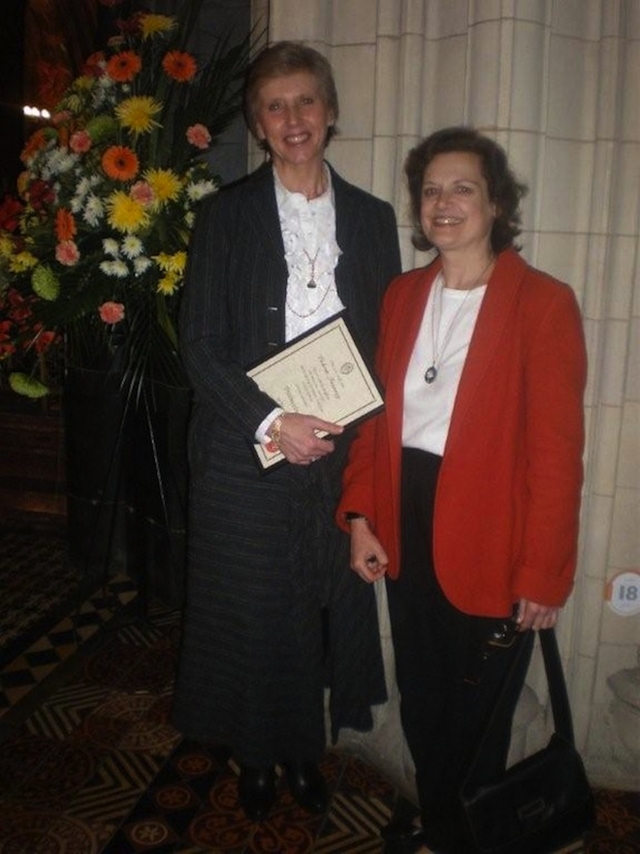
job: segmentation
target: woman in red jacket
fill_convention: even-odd
[[[398,277],[388,290],[382,307],[378,370],[387,395],[385,412],[363,425],[351,449],[337,520],[351,535],[351,566],[367,583],[386,577],[403,728],[415,765],[422,823],[394,822],[383,831],[389,851],[416,850],[425,843],[443,852],[456,850],[455,798],[471,751],[494,704],[501,682],[520,643],[532,648],[533,630],[551,627],[570,592],[575,572],[583,445],[583,401],[586,361],[580,311],[571,288],[524,263],[513,244],[520,231],[520,201],[526,189],[515,180],[501,146],[470,128],[460,127],[437,131],[410,152],[406,165],[417,248],[437,250],[433,263]],[[488,775],[505,767],[512,718],[530,657],[524,653],[520,675]]]

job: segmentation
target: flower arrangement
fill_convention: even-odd
[[[186,48],[202,0],[186,0],[179,18],[143,12],[120,24],[120,31],[102,51],[88,58],[84,72],[66,90],[49,123],[38,128],[28,139],[20,157],[26,169],[18,180],[18,197],[7,197],[0,205],[0,356],[21,367],[8,374],[11,387],[17,392],[35,398],[49,393],[46,381],[37,369],[43,354],[64,340],[67,357],[84,367],[99,366],[117,353],[130,389],[148,377],[174,381],[182,375],[177,349],[176,320],[191,231],[198,202],[218,189],[219,179],[211,170],[204,156],[239,111],[241,83],[248,56],[247,43],[231,47],[222,39],[204,62]]]

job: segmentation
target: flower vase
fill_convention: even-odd
[[[63,398],[67,463],[69,553],[72,562],[80,568],[88,586],[102,583],[123,570],[138,583],[143,605],[156,598],[170,607],[180,608],[184,600],[186,549],[186,507],[188,484],[186,437],[190,405],[190,389],[146,381],[136,406],[128,405],[118,372],[72,368],[68,372]]]

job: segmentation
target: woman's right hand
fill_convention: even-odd
[[[386,573],[388,562],[388,557],[380,542],[371,529],[365,517],[351,519],[350,523],[351,541],[351,567],[364,581],[371,583],[383,578]]]
[[[272,426],[267,432],[271,437],[277,447],[284,455],[288,462],[301,465],[307,465],[332,452],[334,448],[331,436],[342,434],[344,428],[340,425],[309,415],[297,413],[286,412],[277,417],[273,422],[279,422],[276,436],[272,431]],[[322,438],[318,433],[327,433],[328,437]]]

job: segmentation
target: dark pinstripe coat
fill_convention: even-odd
[[[332,523],[351,431],[340,437],[333,454],[307,468],[288,464],[262,475],[249,448],[257,427],[277,404],[244,375],[247,368],[283,344],[287,272],[271,167],[266,164],[246,179],[203,203],[192,240],[181,321],[181,351],[196,396],[189,441],[191,476],[189,522],[188,590],[184,632],[173,719],[185,735],[226,744],[240,761],[266,765],[288,758],[318,758],[324,749],[323,682],[331,684],[332,732],[345,725],[363,729],[371,726],[370,704],[384,700],[384,685],[373,590],[348,569],[348,538]],[[342,253],[336,271],[337,288],[365,354],[373,361],[381,297],[389,281],[401,270],[393,208],[343,180],[331,171],[336,203],[336,235]]]

